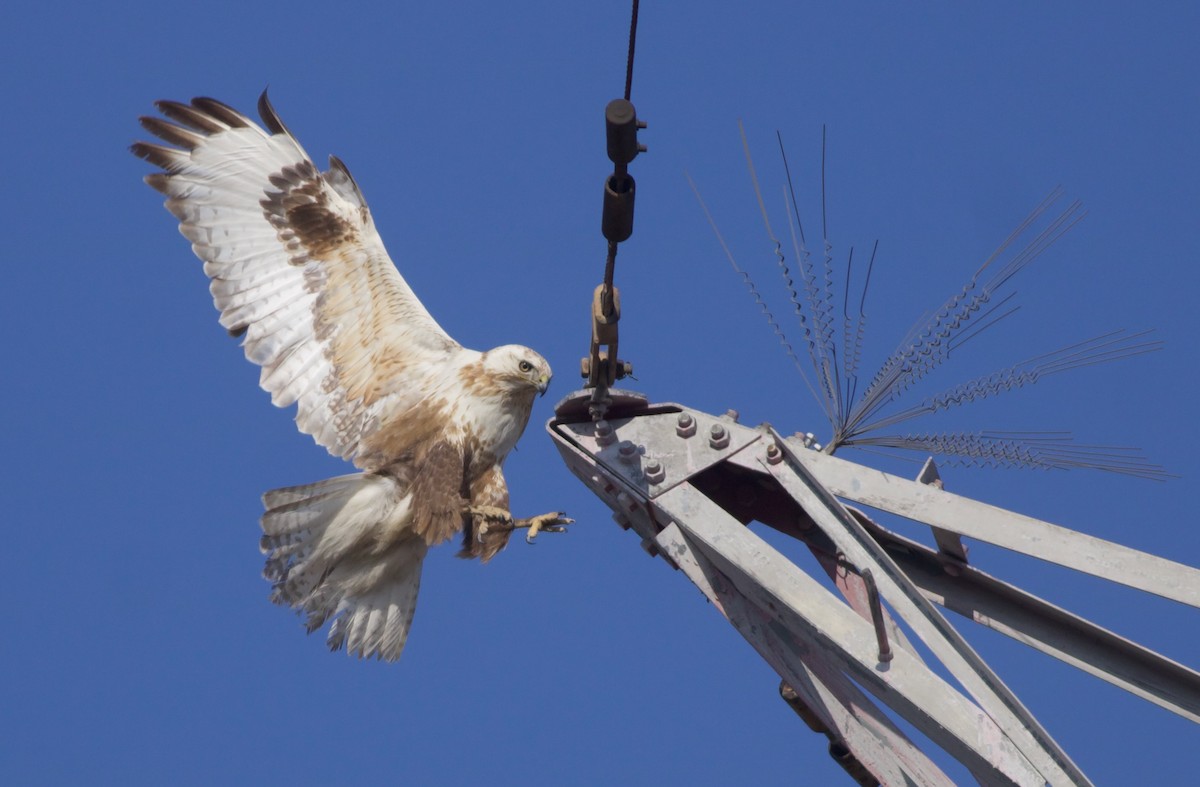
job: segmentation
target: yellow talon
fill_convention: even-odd
[[[523,519],[513,519],[510,512],[491,506],[467,506],[463,508],[464,514],[481,518],[483,522],[479,523],[476,532],[476,537],[481,540],[487,533],[495,531],[508,532],[517,529],[527,528],[526,542],[532,544],[540,532],[564,532],[567,526],[575,521],[566,517],[564,512],[553,512]]]

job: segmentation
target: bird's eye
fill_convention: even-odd
[[[519,368],[521,372],[528,372],[532,370],[532,364],[525,360],[519,361]]]

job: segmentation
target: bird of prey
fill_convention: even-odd
[[[265,493],[261,544],[273,602],[297,609],[310,633],[330,621],[327,644],[355,655],[393,661],[400,657],[411,625],[426,549],[462,533],[460,556],[488,561],[505,546],[513,529],[559,530],[571,521],[560,512],[514,520],[501,466],[526,426],[535,396],[545,392],[552,376],[547,360],[527,346],[505,345],[483,352],[464,348],[444,331],[416,297],[386,252],[362,193],[342,161],[331,155],[329,171],[320,172],[262,93],[258,108],[266,129],[224,104],[209,98],[155,103],[163,117],[141,117],[142,126],[167,144],[136,142],[131,152],[161,169],[144,180],[167,197],[166,204],[203,264],[222,326],[241,340],[247,358],[262,367],[260,382],[278,408],[297,404],[296,425],[334,455],[352,461],[361,472]]]

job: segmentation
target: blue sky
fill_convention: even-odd
[[[562,465],[543,428],[557,398],[577,387],[591,291],[601,278],[600,188],[607,171],[601,110],[623,87],[628,8],[625,3],[234,4],[46,4],[10,6],[0,37],[6,288],[5,550],[0,585],[8,634],[0,656],[0,782],[14,784],[404,783],[409,784],[846,784],[821,744],[775,696],[776,677],[683,578],[645,555]],[[1081,441],[1136,445],[1180,478],[1161,483],[1090,473],[946,470],[947,489],[1195,565],[1200,561],[1194,506],[1197,264],[1194,228],[1200,201],[1197,10],[1132,10],[1124,4],[1005,4],[1003,8],[749,2],[643,3],[633,92],[650,150],[631,165],[639,190],[635,232],[618,257],[622,348],[647,396],[792,430],[825,431],[822,416],[722,254],[683,174],[690,172],[728,240],[765,293],[781,293],[741,153],[736,121],[743,119],[770,195],[779,193],[773,133],[783,132],[802,201],[818,199],[821,125],[828,127],[829,234],[839,249],[881,242],[871,293],[867,358],[882,359],[919,314],[942,303],[1044,195],[1060,183],[1089,216],[1019,278],[1022,311],[945,369],[950,383],[1112,328],[1155,328],[1166,349],[1125,363],[1052,378],[1034,388],[947,415],[948,428],[1071,429]],[[519,513],[564,508],[579,521],[570,534],[514,546],[485,568],[438,549],[427,561],[418,615],[402,662],[389,666],[332,655],[290,613],[269,604],[257,548],[260,493],[345,472],[257,390],[257,372],[217,325],[201,269],[128,150],[155,99],[210,95],[249,112],[266,84],[281,115],[318,162],[335,152],[357,177],[399,268],[442,325],[468,347],[519,341],[541,350],[558,372],[506,470]],[[965,622],[965,634],[1092,778],[1106,784],[1180,783],[1194,771],[1196,726]],[[978,546],[978,564],[1195,668],[1200,637],[1196,611]],[[918,467],[849,451],[843,456],[911,475]]]

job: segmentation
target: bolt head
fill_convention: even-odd
[[[677,419],[676,431],[678,436],[686,438],[695,435],[697,428],[695,418],[689,413],[680,413]]]
[[[611,444],[616,441],[616,436],[610,423],[602,419],[597,421],[594,428],[595,434],[595,439],[600,446],[606,446]]]
[[[649,459],[643,468],[645,480],[650,484],[661,484],[665,479],[665,469],[660,461],[656,459]]]
[[[720,424],[713,424],[710,430],[709,444],[712,448],[721,449],[728,447],[730,441],[728,431]]]

